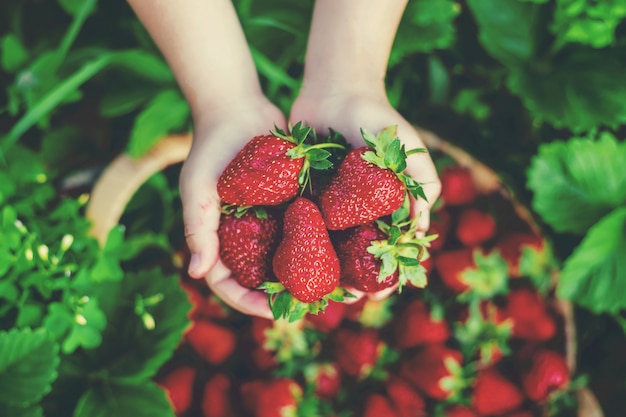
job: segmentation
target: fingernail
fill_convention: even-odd
[[[195,253],[191,255],[190,262],[189,261],[188,271],[190,275],[193,275],[197,270],[200,266],[201,261],[200,256],[200,255]]]

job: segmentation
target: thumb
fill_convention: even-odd
[[[190,178],[183,170],[181,174],[180,187],[183,210],[184,231],[186,242],[191,253],[191,258],[188,270],[189,275],[194,278],[204,278],[219,259],[219,240],[217,231],[219,226],[220,215],[220,204],[215,187],[211,187],[211,181],[200,181]]]

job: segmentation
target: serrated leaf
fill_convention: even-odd
[[[176,417],[163,389],[152,382],[147,382],[140,384],[117,383],[108,381],[92,387],[81,397],[76,407],[73,417]]]
[[[84,356],[75,354],[77,362],[87,371],[105,369],[111,378],[122,378],[126,381],[137,381],[152,377],[170,357],[181,341],[183,333],[189,325],[188,313],[191,306],[185,293],[180,286],[178,277],[173,275],[165,275],[158,269],[147,269],[134,274],[128,274],[119,282],[105,282],[99,285],[99,306],[106,318],[108,324],[102,335],[102,344]],[[141,317],[135,311],[135,303],[138,297],[147,299],[160,293],[163,298],[158,304],[144,308],[154,318],[155,328],[151,330],[145,328]]]
[[[128,146],[128,152],[132,157],[137,158],[143,155],[155,145],[161,138],[167,134],[180,129],[186,124],[190,115],[190,110],[188,104],[178,92],[174,90],[166,90],[155,96],[136,118],[132,128]]]
[[[581,47],[577,48],[571,47],[547,61],[537,65],[511,68],[507,83],[510,90],[521,98],[536,120],[549,123],[558,128],[567,128],[576,132],[583,132],[602,126],[614,127],[626,121],[626,108],[623,104],[626,96],[625,68],[626,64],[626,51],[623,47],[598,50]]]
[[[402,265],[410,267],[414,266],[418,266],[420,265],[420,261],[419,260],[415,258],[411,258],[403,256],[398,256],[396,257],[400,265]]]
[[[384,162],[385,166],[395,172],[402,172],[406,167],[406,155],[404,152],[403,147],[400,141],[396,139],[391,141],[385,150],[384,157]]]
[[[468,0],[468,5],[479,28],[479,41],[488,53],[495,58],[508,66],[520,66],[532,60],[536,51],[536,27],[539,23],[540,6],[532,3],[525,3],[518,0]]]
[[[0,403],[25,407],[37,402],[50,391],[52,382],[56,379],[59,360],[57,344],[53,342],[46,331],[42,329],[34,330],[26,328],[23,329],[13,329],[7,332],[0,331]]]
[[[3,37],[0,43],[0,62],[3,68],[8,72],[13,72],[17,70],[25,63],[28,58],[28,52],[16,35],[11,33]]]
[[[626,251],[626,208],[621,207],[608,214],[590,229],[580,244],[566,260],[558,281],[557,294],[561,297],[572,301],[587,308],[596,313],[617,313],[626,307],[626,300],[623,295],[626,291],[626,259],[624,255]]]
[[[626,164],[626,143],[619,143],[612,135],[605,133],[597,141],[590,138],[574,138],[566,142],[556,142],[542,145],[537,156],[533,158],[528,174],[528,186],[534,193],[532,207],[549,225],[559,232],[569,232],[583,234],[595,223],[614,208],[626,201],[626,176],[623,171]]]

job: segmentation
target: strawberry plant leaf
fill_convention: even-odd
[[[162,92],[152,99],[149,103],[136,118],[131,133],[128,145],[128,152],[132,157],[137,158],[144,154],[150,149],[165,135],[172,132],[183,128],[188,121],[190,114],[190,110],[187,103],[177,90],[170,89]]]
[[[479,41],[489,54],[507,66],[516,66],[523,65],[528,62],[534,57],[537,45],[536,34],[536,28],[540,21],[539,16],[541,6],[533,3],[527,3],[517,0],[468,0],[468,6],[479,28]]]
[[[291,309],[293,297],[288,291],[284,290],[284,291],[279,292],[274,296],[270,296],[269,300],[270,308],[273,314],[275,320],[277,320],[284,317],[288,317]]]
[[[456,37],[456,29],[454,23],[461,9],[458,3],[453,0],[412,0],[408,4],[397,31],[390,57],[389,63],[390,67],[394,67],[407,57],[414,54],[449,48],[453,43]]]
[[[560,275],[557,290],[559,296],[577,303],[597,313],[617,313],[626,307],[626,301],[623,296],[626,289],[626,259],[624,255],[626,251],[626,208],[620,207],[611,212],[590,228],[586,236],[575,250],[566,260]]]
[[[537,156],[533,158],[528,174],[528,188],[534,192],[532,207],[548,224],[558,232],[567,232],[583,234],[601,218],[626,201],[626,178],[623,174],[623,168],[626,164],[626,143],[619,143],[610,133],[604,133],[596,141],[592,137],[582,138],[574,138],[566,142],[556,142],[542,145]]]
[[[309,159],[311,162],[316,161],[322,161],[327,159],[331,154],[330,152],[324,149],[312,149],[307,151],[306,155]]]
[[[148,382],[137,384],[107,381],[99,384],[94,384],[80,399],[76,407],[73,417],[108,417],[112,416],[121,417],[176,417],[163,389],[154,383]]]
[[[623,46],[598,50],[580,47],[571,47],[556,55],[549,61],[518,68],[511,68],[507,83],[510,90],[520,97],[536,121],[549,123],[559,128],[567,128],[575,132],[585,132],[600,126],[614,127],[626,121],[626,110],[623,105],[626,94],[626,83],[615,81],[623,79],[623,69],[626,64],[626,56]]]
[[[310,161],[310,166],[312,169],[321,170],[321,171],[326,170],[332,167],[333,165],[330,161],[326,160],[320,160],[318,161]]]
[[[58,346],[44,329],[32,330],[28,328],[20,329],[13,329],[7,332],[0,331],[0,404],[5,404],[23,407],[36,403],[51,390],[51,384],[57,377],[57,368],[59,363]]]
[[[11,33],[3,37],[0,43],[0,63],[3,69],[11,73],[19,69],[27,60],[29,56],[28,50],[23,45],[20,40],[16,35]]]
[[[105,316],[108,324],[102,335],[102,344],[95,349],[83,352],[79,351],[75,352],[76,359],[86,371],[106,369],[111,378],[122,378],[126,381],[140,381],[152,377],[169,358],[182,339],[182,334],[189,324],[188,314],[191,307],[186,294],[179,285],[178,277],[173,275],[164,276],[160,269],[148,269],[132,274],[127,274],[122,280],[115,282],[109,281],[101,283],[98,288],[99,305]],[[138,300],[150,300],[157,296],[158,303],[143,302],[141,311],[137,310]],[[144,321],[147,312],[154,324],[154,329],[146,328]]]

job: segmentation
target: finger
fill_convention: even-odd
[[[191,253],[191,258],[188,269],[189,275],[194,278],[203,278],[215,264],[219,256],[219,240],[217,232],[219,226],[220,212],[219,199],[207,191],[209,187],[206,182],[196,181],[188,179],[181,180],[180,186],[183,209],[184,232],[186,241]]]
[[[209,286],[215,295],[232,308],[239,311],[244,314],[273,319],[267,300],[267,296],[264,292],[249,289],[242,286],[233,278],[229,269],[219,260],[206,276],[207,285]]]
[[[387,298],[396,291],[400,283],[396,283],[393,287],[386,288],[380,291],[368,294],[368,297],[372,300],[376,301],[380,301]]]

